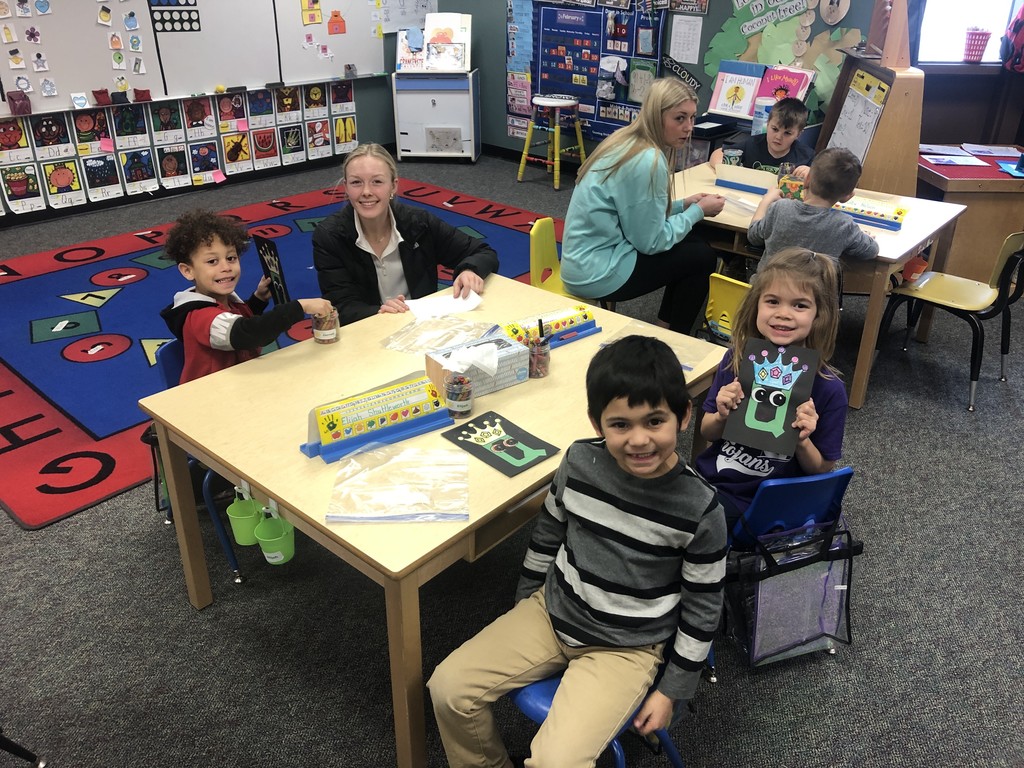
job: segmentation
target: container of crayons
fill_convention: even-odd
[[[529,356],[529,378],[543,378],[548,375],[550,367],[550,335],[546,334],[542,320],[538,322],[539,333],[537,337],[531,337],[528,342]]]
[[[473,397],[472,381],[465,375],[453,372],[446,371],[444,375],[444,393],[450,416],[456,419],[469,417],[472,411]]]
[[[314,315],[312,319],[312,327],[313,337],[316,342],[322,344],[331,344],[337,342],[339,337],[339,317],[336,309],[332,309],[330,313],[326,315]]]

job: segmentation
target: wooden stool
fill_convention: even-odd
[[[554,189],[560,189],[560,164],[561,154],[578,152],[581,163],[586,160],[586,156],[578,110],[579,101],[574,96],[551,94],[533,96],[532,101],[533,108],[525,139],[517,180],[522,181],[526,165],[528,160],[545,164],[549,173],[554,172]],[[550,136],[535,144],[547,144],[546,158],[530,157],[531,140],[535,129],[554,134],[553,141]],[[561,125],[563,117],[570,117],[575,130],[577,145],[561,148]],[[537,125],[538,113],[547,121],[547,125]]]

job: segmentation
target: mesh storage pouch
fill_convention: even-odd
[[[756,552],[731,552],[726,587],[726,607],[730,632],[747,654],[751,665],[755,666],[814,651],[829,649],[836,643],[851,643],[849,594],[852,577],[853,557],[862,551],[861,543],[854,541],[848,530],[836,530],[834,523],[759,538]]]

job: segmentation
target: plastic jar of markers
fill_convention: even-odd
[[[450,416],[456,419],[469,417],[472,411],[473,399],[473,392],[472,381],[463,374],[451,372],[445,372],[444,379],[444,392]]]
[[[531,338],[528,345],[529,353],[528,366],[529,378],[543,378],[548,375],[550,368],[550,337],[541,337],[537,338]]]
[[[314,315],[312,319],[312,324],[313,338],[317,343],[326,344],[331,344],[337,342],[339,338],[339,317],[336,309],[332,309],[330,313],[326,315]]]

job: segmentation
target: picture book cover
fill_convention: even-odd
[[[712,113],[746,119],[750,119],[753,114],[755,98],[765,70],[765,65],[748,62],[723,60],[716,78],[708,111]]]
[[[796,346],[777,347],[762,339],[747,340],[740,366],[739,380],[745,396],[738,408],[728,416],[722,439],[785,456],[794,456],[798,432],[792,427],[798,405],[807,401],[810,397],[819,355],[816,351]]]
[[[781,65],[773,65],[766,68],[754,98],[771,97],[777,101],[791,97],[804,100],[816,73],[814,71]]]

